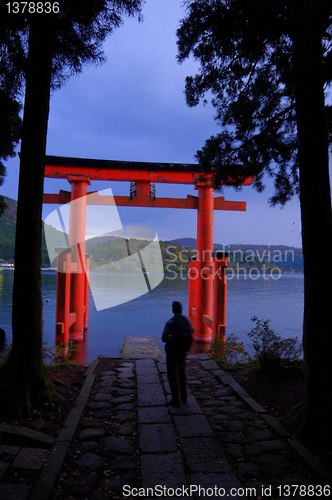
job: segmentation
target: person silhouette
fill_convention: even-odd
[[[162,335],[162,340],[165,344],[167,376],[171,392],[171,400],[166,403],[171,406],[178,407],[182,404],[186,404],[187,400],[186,358],[192,343],[192,326],[190,321],[186,316],[182,315],[182,304],[177,301],[173,301],[172,306],[173,317],[166,322]]]

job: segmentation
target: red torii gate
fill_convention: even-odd
[[[113,196],[116,206],[176,208],[197,209],[197,242],[196,259],[190,260],[189,275],[189,303],[188,314],[194,325],[194,340],[207,343],[211,341],[211,329],[214,337],[217,333],[224,336],[226,319],[226,282],[225,275],[228,255],[218,252],[213,259],[213,210],[246,211],[246,202],[226,201],[223,196],[214,198],[213,188],[208,180],[202,182],[202,169],[196,164],[151,163],[87,159],[52,156],[46,156],[45,169],[45,177],[67,179],[71,185],[71,192],[61,191],[57,194],[44,194],[44,203],[63,204],[78,200],[71,204],[68,241],[68,252],[61,252],[58,259],[56,321],[56,343],[68,342],[69,338],[74,341],[83,340],[84,331],[87,327],[88,309],[87,299],[88,295],[88,278],[85,272],[88,267],[84,259],[85,253],[86,206],[87,202],[87,187],[92,180],[125,181],[136,184],[136,196]],[[156,198],[151,191],[151,183],[192,184],[198,191],[198,197],[189,195],[185,199],[167,198]],[[106,196],[93,196],[93,204],[110,204]],[[242,184],[247,186],[252,184],[254,177],[247,177]],[[218,277],[213,288],[213,275]],[[214,311],[212,315],[212,303]]]

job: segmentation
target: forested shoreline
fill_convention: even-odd
[[[260,273],[263,269],[268,274],[272,272],[303,272],[303,257],[301,249],[283,245],[241,244],[220,244],[216,243],[213,250],[228,252],[228,268],[237,273],[242,273],[257,269]],[[113,271],[122,271],[121,260],[145,248],[151,242],[143,240],[130,240],[129,248],[125,239],[111,236],[104,236],[87,241],[87,251],[91,256],[91,269],[103,268],[106,272],[108,263],[119,263],[111,267]],[[163,262],[164,272],[186,272],[188,268],[188,261],[190,257],[197,257],[195,248],[197,241],[193,238],[182,238],[174,241],[160,241],[160,246]],[[6,197],[7,208],[4,214],[0,219],[0,261],[14,262],[15,242],[15,231],[16,201]],[[42,263],[43,267],[51,266],[48,256],[45,240],[45,236],[43,231]]]

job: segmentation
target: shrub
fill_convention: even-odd
[[[44,342],[42,345],[42,354],[44,363],[49,366],[53,365],[64,364],[69,366],[78,364],[73,358],[73,354],[78,350],[74,345],[74,341],[69,341],[67,347],[63,344],[59,344],[53,347],[50,347],[49,342]],[[6,341],[4,347],[0,352],[0,368],[4,364],[6,360],[10,353],[12,346],[12,341]]]
[[[299,359],[299,358],[303,349],[296,338],[288,338],[284,339],[276,335],[273,330],[269,327],[269,320],[260,320],[255,316],[250,320],[256,323],[256,325],[248,335],[252,340],[252,345],[256,353],[262,372],[269,374],[271,374],[279,372],[285,362],[293,362]]]
[[[243,342],[238,339],[237,337],[231,334],[224,340],[221,336],[217,336],[211,343],[210,348],[207,353],[211,358],[217,361],[227,362],[233,364],[238,363],[242,363],[246,362],[250,360],[250,356],[246,350],[245,350]]]
[[[73,340],[69,340],[66,346],[66,343],[58,344],[54,347],[50,347],[48,342],[43,343],[43,357],[45,364],[50,365],[65,365],[69,366],[78,364],[73,357],[74,353],[79,350],[75,347]]]

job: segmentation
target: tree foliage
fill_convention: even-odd
[[[187,104],[196,105],[207,93],[211,94],[217,120],[223,128],[221,133],[207,140],[197,156],[205,171],[215,173],[217,188],[233,173],[234,185],[242,181],[241,175],[256,175],[255,186],[261,190],[263,186],[263,177],[266,173],[274,178],[275,194],[270,201],[283,204],[295,193],[299,194],[301,214],[304,267],[304,303],[303,342],[306,379],[306,390],[301,421],[298,431],[300,438],[312,444],[330,449],[332,445],[332,369],[329,354],[332,348],[330,311],[332,299],[332,263],[328,261],[323,272],[316,257],[318,249],[330,249],[332,245],[331,201],[328,148],[331,141],[331,108],[325,103],[332,79],[332,4],[330,0],[223,0],[187,1],[187,14],[178,31],[179,61],[192,55],[201,63],[198,75],[188,77],[186,83]]]
[[[0,18],[5,15],[7,22],[15,36],[22,59],[12,66],[24,80],[25,90],[21,148],[15,249],[15,272],[14,276],[12,322],[13,340],[11,352],[0,372],[1,409],[19,418],[24,414],[31,412],[31,408],[41,400],[50,397],[50,385],[44,369],[42,357],[42,327],[41,268],[43,183],[47,132],[51,88],[59,87],[71,74],[80,72],[87,62],[99,62],[103,61],[102,43],[113,30],[122,23],[124,16],[140,16],[142,0],[59,0],[60,8],[59,13],[45,14],[9,14],[5,12],[5,2],[1,2]],[[1,52],[10,53],[10,47],[4,43],[0,48]],[[6,30],[2,24],[2,30]]]
[[[21,106],[14,98],[4,92],[0,88],[0,108],[1,112],[0,129],[0,159],[6,160],[11,157],[15,156],[15,146],[18,142],[20,137],[21,124],[21,120],[19,113]],[[6,172],[5,164],[0,160],[0,184],[2,186]],[[3,196],[0,196],[0,217],[7,207]]]
[[[19,140],[21,129],[21,119],[19,115],[21,107],[17,94],[22,83],[22,75],[20,71],[17,71],[17,67],[23,68],[24,53],[22,46],[22,40],[16,30],[19,26],[19,22],[15,22],[15,27],[6,24],[5,20],[6,16],[0,16],[0,108],[1,114],[0,125],[0,185],[4,184],[3,183],[6,171],[4,163],[1,160],[6,160],[10,157],[15,156],[15,147]],[[4,197],[0,196],[0,217],[6,208]]]
[[[98,64],[105,61],[102,45],[106,37],[122,24],[124,16],[140,16],[142,0],[96,0],[92,2],[88,0],[60,0],[60,12],[55,14],[38,15],[38,22],[51,21],[54,29],[52,68],[52,88],[59,88],[72,74],[81,72],[85,64],[90,63]],[[0,159],[6,160],[10,157],[15,156],[15,147],[20,139],[22,121],[19,115],[21,108],[20,102],[24,85],[27,60],[29,30],[31,19],[36,18],[37,14],[27,14],[28,9],[22,14],[8,14],[7,0],[0,0],[0,108],[1,112],[0,131]],[[3,183],[6,171],[4,163],[0,162],[0,185]],[[0,197],[0,217],[6,206],[3,197]]]
[[[215,119],[223,128],[222,132],[209,138],[201,150],[197,152],[197,157],[204,170],[217,172],[216,187],[220,187],[225,176],[232,175],[235,184],[241,181],[241,175],[256,175],[255,185],[260,191],[264,186],[263,181],[264,173],[273,177],[276,190],[271,202],[283,204],[298,191],[298,148],[293,41],[299,29],[301,2],[289,2],[285,0],[197,0],[186,2],[187,13],[178,30],[178,58],[180,62],[192,55],[200,64],[199,74],[186,77],[186,97],[188,106],[195,106],[208,94],[216,111]],[[312,14],[317,16],[322,44],[321,62],[324,72],[324,82],[326,86],[330,84],[332,76],[331,26],[332,20],[332,2],[319,1],[314,3]],[[327,113],[331,116],[331,107],[327,107]]]
[[[53,26],[53,35],[48,42],[48,46],[52,45],[52,87],[57,88],[75,73],[80,73],[86,63],[96,64],[105,62],[105,56],[102,45],[108,35],[123,24],[125,15],[142,19],[141,11],[144,0],[85,0],[59,0],[59,12],[48,14],[29,14],[27,9],[21,13],[8,15],[7,0],[0,0],[0,46],[1,50],[0,71],[0,86],[15,92],[24,84],[28,49],[29,29],[32,21],[42,26],[46,21]]]

